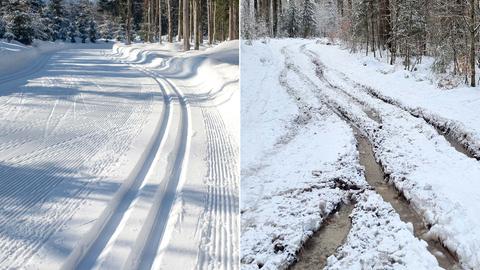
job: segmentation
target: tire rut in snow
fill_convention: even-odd
[[[207,156],[208,170],[206,179],[207,185],[207,195],[205,211],[203,219],[204,223],[202,230],[202,235],[200,245],[200,252],[197,263],[198,269],[238,269],[238,243],[239,241],[237,217],[238,207],[238,187],[239,179],[237,158],[238,160],[238,150],[229,134],[217,109],[202,108],[202,113],[205,125],[207,140]]]
[[[382,94],[378,91],[372,88],[356,82],[351,79],[345,74],[337,70],[332,70],[336,73],[345,81],[353,85],[357,88],[361,89],[372,97],[383,102],[394,106],[409,113],[414,117],[423,119],[435,129],[439,135],[443,136],[451,145],[456,150],[470,158],[474,158],[480,161],[480,145],[473,139],[471,135],[461,127],[457,127],[459,124],[447,119],[443,119],[437,115],[430,114],[419,108],[410,108],[393,99]],[[325,65],[321,62],[317,54],[310,50],[305,50],[305,45],[302,45],[301,52],[308,56],[320,72],[322,79],[326,83],[333,88],[338,88],[322,75],[326,69]],[[453,124],[454,128],[449,127]],[[355,96],[349,95],[353,98]],[[347,92],[339,88],[342,91]]]
[[[391,205],[399,215],[402,221],[413,224],[413,232],[416,237],[425,241],[428,245],[428,249],[431,254],[435,256],[440,266],[445,269],[461,269],[458,263],[458,259],[452,254],[438,241],[427,236],[428,229],[422,218],[411,206],[402,194],[393,185],[389,183],[388,177],[385,176],[382,166],[376,161],[371,143],[361,132],[358,128],[352,126],[360,155],[360,163],[365,169],[365,177],[368,183],[375,188],[375,191],[380,194],[383,200],[391,204]]]
[[[354,204],[340,204],[337,210],[331,213],[323,222],[319,230],[312,235],[310,239],[306,241],[302,249],[299,253],[297,258],[297,262],[290,267],[289,270],[321,269],[326,265],[327,259],[330,255],[334,254],[338,247],[340,247],[344,241],[346,239],[351,227],[350,215],[354,207]]]
[[[437,259],[440,264],[445,266],[449,269],[457,269],[459,264],[457,257],[442,245],[439,241],[426,237],[425,232],[428,232],[428,229],[421,218],[398,191],[395,188],[384,181],[371,181],[367,176],[367,181],[373,186],[377,185],[379,190],[377,192],[383,197],[385,194],[384,200],[398,207],[398,210],[394,207],[400,216],[401,219],[407,222],[410,222],[420,229],[413,231],[416,237],[427,241],[429,250]],[[320,100],[341,118],[351,125],[354,130],[359,146],[363,148],[363,154],[373,151],[372,147],[368,140],[362,140],[362,137],[357,137],[361,134],[360,132],[359,123],[363,123],[360,126],[367,128],[363,132],[367,133],[371,132],[375,133],[375,129],[382,127],[376,120],[371,118],[365,110],[364,106],[361,106],[361,110],[367,115],[371,123],[366,122],[358,117],[353,113],[349,111],[352,108],[347,108],[346,104],[340,104],[321,91],[317,93]],[[307,75],[302,73],[299,68],[295,66],[292,61],[289,69],[295,72],[300,78],[313,87],[312,89],[317,89],[318,87]],[[367,164],[363,164],[366,168],[375,169],[375,166],[381,165],[377,164],[372,152],[371,158],[361,155],[361,163],[365,162]],[[344,90],[340,91],[340,87],[330,87],[331,84],[323,81],[325,87],[328,87],[339,94],[345,96],[347,100],[352,101],[353,97]],[[285,49],[281,51],[284,52],[285,57],[289,57]],[[364,103],[358,102],[353,102],[361,105]],[[383,169],[379,168],[383,176]],[[399,199],[403,199],[404,203]]]

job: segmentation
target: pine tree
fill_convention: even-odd
[[[85,43],[88,36],[88,17],[84,10],[81,10],[77,18],[77,26],[79,37],[80,38],[82,43]]]
[[[2,17],[0,17],[0,38],[4,38],[3,37],[6,31],[6,26],[4,21]]]
[[[47,9],[46,16],[50,18],[50,23],[49,27],[52,32],[52,40],[54,41],[58,39],[65,41],[68,35],[68,29],[70,24],[66,18],[66,13],[64,7],[63,0],[50,0],[48,4]]]
[[[75,24],[71,22],[70,22],[68,34],[71,43],[75,43],[76,41],[75,37],[77,36],[77,29]]]
[[[287,10],[285,16],[285,20],[284,18],[285,24],[284,28],[288,37],[295,37],[298,29],[299,28],[298,17],[296,10],[297,8],[294,0],[289,0]]]
[[[115,27],[114,22],[113,22],[111,17],[107,17],[106,15],[103,19],[103,23],[99,25],[99,33],[101,37],[101,38],[105,39],[105,42],[108,42],[114,38]]]
[[[313,29],[315,29],[316,24],[315,20],[314,15],[315,6],[312,0],[304,0],[303,2],[302,17],[302,23],[303,37],[305,38],[311,36],[313,33]]]
[[[12,19],[10,27],[10,31],[15,37],[15,39],[24,44],[29,45],[33,42],[34,33],[31,18],[27,13],[17,10],[12,15]]]
[[[89,23],[89,27],[88,34],[90,42],[95,43],[97,39],[97,28],[96,23],[93,18],[90,18]]]

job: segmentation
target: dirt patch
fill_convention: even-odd
[[[297,257],[297,262],[288,269],[292,270],[321,269],[326,265],[327,258],[331,255],[334,254],[337,248],[342,245],[350,230],[351,226],[351,222],[349,217],[354,207],[353,205],[340,205],[338,211],[328,217],[323,223],[321,228],[316,232],[312,236],[305,244],[303,248],[299,253]]]
[[[385,201],[389,202],[399,215],[402,221],[413,225],[415,236],[427,242],[429,251],[435,256],[440,266],[446,269],[462,269],[459,265],[457,258],[453,255],[437,240],[427,236],[428,229],[429,225],[424,223],[423,218],[413,209],[409,203],[394,186],[388,183],[385,179],[385,175],[381,166],[375,159],[372,146],[369,140],[356,128],[352,126],[358,145],[358,149],[360,153],[360,164],[365,167],[365,176],[368,183],[375,188],[375,191],[382,196]]]

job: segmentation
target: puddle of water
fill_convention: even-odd
[[[342,204],[337,212],[326,219],[323,223],[321,228],[316,232],[312,236],[305,244],[303,248],[298,255],[298,259],[296,263],[292,265],[289,269],[292,270],[322,269],[325,265],[328,257],[335,253],[336,249],[343,243],[346,238],[351,227],[351,221],[349,217],[353,209],[354,205],[344,205]]]
[[[389,184],[384,180],[385,176],[382,168],[376,161],[374,155],[372,146],[370,142],[357,128],[352,126],[357,141],[360,154],[360,164],[365,167],[365,176],[369,184],[374,187],[377,193],[380,194],[385,201],[389,202],[399,215],[402,221],[412,223],[414,230],[414,235],[418,238],[423,239],[428,245],[428,249],[436,258],[441,267],[447,269],[462,269],[459,265],[456,259],[439,241],[430,239],[425,235],[428,231],[421,216],[413,210],[409,203],[393,185]]]

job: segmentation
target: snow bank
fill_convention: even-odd
[[[240,139],[240,102],[239,79],[239,41],[227,41],[211,47],[202,45],[199,51],[192,50],[184,53],[183,48],[179,42],[171,43],[165,42],[161,44],[137,43],[128,46],[117,42],[113,47],[112,51],[115,56],[124,61],[142,67],[154,70],[174,81],[184,93],[190,104],[205,104],[207,100],[211,106],[216,106],[220,112],[229,131],[238,143]]]
[[[39,67],[46,63],[51,54],[60,50],[78,48],[99,48],[106,49],[112,47],[112,43],[84,43],[54,42],[35,40],[32,46],[24,45],[18,42],[14,41],[10,43],[0,38],[0,58],[2,61],[0,64],[0,78],[9,75],[19,72],[29,71]]]

